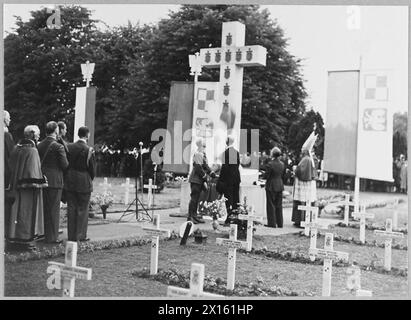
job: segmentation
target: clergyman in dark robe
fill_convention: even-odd
[[[43,201],[42,194],[43,188],[47,186],[46,182],[43,176],[40,159],[36,146],[36,142],[40,135],[40,129],[36,126],[27,126],[24,130],[24,134],[25,138],[20,140],[10,155],[9,164],[11,169],[10,182],[10,191],[14,199],[9,220],[7,227],[6,237],[9,242],[25,243],[30,245],[30,242],[34,240],[36,236],[42,236],[44,232]]]

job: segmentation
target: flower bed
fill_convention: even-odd
[[[323,259],[316,259],[315,261],[311,261],[308,254],[301,253],[294,251],[280,251],[279,249],[271,251],[264,248],[262,249],[252,249],[250,253],[242,249],[239,249],[240,252],[247,254],[251,254],[262,255],[266,257],[281,260],[300,263],[305,264],[313,264],[318,265],[323,264]],[[377,273],[391,275],[396,276],[407,277],[407,269],[392,267],[391,271],[386,271],[382,266],[375,266],[373,263],[368,265],[362,264],[356,264],[363,270],[368,271],[372,271]],[[347,267],[351,265],[350,263],[339,260],[333,262],[333,266],[340,267]]]
[[[256,283],[245,284],[237,282],[235,284],[234,290],[226,290],[226,281],[219,277],[215,278],[211,276],[204,276],[204,285],[203,289],[205,292],[214,293],[226,296],[313,296],[312,292],[299,292],[277,286],[269,287],[269,288],[263,285],[263,280],[257,278]],[[189,288],[190,278],[190,272],[182,273],[174,269],[164,270],[159,269],[158,273],[155,275],[150,275],[148,267],[141,270],[134,270],[131,272],[132,276],[151,279],[160,282],[164,284],[171,285],[183,288]]]
[[[335,225],[335,226],[340,227],[350,228],[359,229],[361,225],[353,223],[348,223],[348,227],[345,223],[341,222],[340,222]],[[366,224],[365,227],[368,230],[378,230],[385,231],[385,226],[378,226],[370,224]],[[408,234],[408,232],[407,228],[399,228],[397,229],[393,229],[393,231],[398,232],[405,233],[403,234]]]
[[[79,253],[88,253],[93,252],[99,250],[108,250],[113,249],[130,247],[137,246],[143,246],[151,243],[151,239],[144,237],[138,236],[140,237],[132,237],[119,240],[114,240],[94,241],[82,243],[79,243],[78,250]],[[42,248],[38,250],[34,251],[26,252],[15,254],[5,253],[5,262],[20,262],[25,261],[47,259],[59,257],[65,255],[65,245],[62,243],[57,246],[50,248]],[[167,241],[177,239],[179,235],[172,230],[170,238],[165,238],[160,241]]]
[[[333,240],[338,241],[339,241],[357,245],[360,245],[374,247],[385,248],[385,247],[384,243],[380,243],[375,240],[371,241],[365,241],[365,243],[363,243],[359,240],[358,240],[353,237],[346,237],[339,235],[334,234]],[[393,242],[392,247],[393,249],[402,250],[408,250],[408,246],[406,245],[402,245],[399,243],[394,244]],[[325,233],[318,232],[316,237],[325,237]],[[308,237],[306,236],[305,236],[304,232],[299,232],[300,236],[301,236]]]

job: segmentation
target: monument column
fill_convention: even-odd
[[[75,142],[77,139],[77,135],[78,129],[82,126],[87,126],[90,131],[90,136],[88,142],[89,146],[94,146],[95,113],[96,93],[96,87],[90,87],[89,84],[91,80],[94,69],[95,64],[88,61],[87,60],[86,64],[82,64],[81,67],[82,72],[84,81],[86,81],[86,86],[76,88],[75,116],[73,139]]]

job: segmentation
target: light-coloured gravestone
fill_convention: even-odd
[[[168,286],[167,291],[167,297],[205,297],[209,298],[216,297],[225,297],[217,294],[208,293],[203,291],[204,281],[204,273],[205,268],[203,264],[192,263],[191,267],[190,278],[190,289],[181,288],[173,286]]]
[[[51,273],[51,276],[47,280],[47,289],[61,289],[61,280],[63,280],[63,297],[74,297],[75,291],[75,279],[91,280],[92,274],[92,268],[77,267],[77,242],[68,241],[66,244],[65,257],[65,263],[53,262],[52,261],[48,263],[47,273]]]
[[[155,185],[153,185],[153,180],[151,179],[149,179],[149,183],[144,185],[145,186],[143,187],[148,189],[147,198],[147,206],[148,208],[152,208],[154,204],[153,201],[153,190],[155,190],[159,188]]]
[[[353,213],[353,217],[357,219],[360,219],[360,241],[363,243],[365,243],[365,237],[366,223],[366,219],[372,219],[376,216],[375,215],[371,213],[367,213],[364,205],[361,205],[361,211],[359,212],[355,212]]]
[[[333,246],[333,233],[326,233],[325,236],[324,249],[309,249],[309,254],[314,256],[319,257],[324,259],[323,270],[322,295],[327,297],[331,295],[331,290],[332,268],[332,264],[333,260],[339,260],[348,261],[348,253],[338,251],[334,251]]]
[[[236,257],[236,249],[247,249],[247,242],[237,240],[237,224],[230,224],[229,239],[221,238],[216,238],[216,244],[222,246],[229,248],[228,251],[228,258],[227,281],[227,290],[234,290],[235,279]]]
[[[351,266],[347,268],[347,276],[348,274],[347,281],[347,287],[350,291],[355,293],[355,296],[361,297],[362,296],[372,296],[372,291],[362,289],[361,286],[361,271],[359,267],[357,266]]]
[[[245,45],[245,25],[237,21],[223,22],[222,27],[221,48],[208,48],[200,49],[200,58],[202,66],[206,68],[220,68],[220,79],[217,96],[222,106],[222,112],[220,118],[226,122],[228,132],[237,136],[233,146],[239,150],[241,117],[243,74],[244,67],[259,66],[266,66],[267,49],[258,45]]]
[[[384,262],[384,266],[385,270],[389,271],[391,270],[392,250],[392,240],[395,238],[403,238],[404,234],[400,232],[393,232],[392,229],[392,219],[387,219],[385,225],[386,230],[385,231],[379,230],[375,230],[374,233],[378,236],[380,236],[385,238],[385,247]]]
[[[300,205],[298,206],[298,210],[305,211],[305,221],[301,221],[301,226],[304,227],[304,234],[307,236],[309,236],[309,232],[310,232],[307,224],[311,222],[311,212],[317,211],[317,215],[318,213],[318,207],[312,206],[310,201],[307,201],[305,206]]]
[[[99,184],[99,185],[103,187],[103,192],[106,193],[107,193],[109,188],[111,188],[112,185],[108,183],[108,178],[106,177],[104,177],[104,182]]]
[[[130,178],[126,178],[126,183],[121,184],[121,186],[125,188],[124,199],[124,204],[127,205],[129,204],[129,197],[130,189],[135,187],[135,185],[134,184],[130,184]]]
[[[312,221],[306,224],[305,226],[309,228],[310,234],[310,249],[313,249],[317,247],[317,238],[318,230],[326,230],[329,228],[328,225],[321,224],[318,218],[318,212],[318,208],[314,208],[317,209],[317,210],[313,210],[312,217]],[[310,260],[314,261],[316,257],[310,254]]]
[[[355,202],[354,201],[350,201],[350,196],[351,195],[347,194],[345,196],[345,201],[343,202],[344,206],[344,224],[348,226],[349,222],[349,210],[350,206],[354,206],[355,204]]]
[[[263,217],[255,215],[255,211],[253,206],[251,206],[250,214],[247,215],[239,214],[238,217],[239,220],[247,220],[247,241],[246,239],[247,247],[246,251],[251,251],[252,247],[253,234],[254,222],[261,222],[263,221]]]
[[[169,238],[171,234],[170,230],[166,229],[160,229],[160,215],[156,214],[153,221],[154,227],[144,227],[143,230],[152,235],[151,246],[150,274],[152,275],[157,274],[158,270],[158,264],[159,242],[159,238],[162,234],[163,235]]]

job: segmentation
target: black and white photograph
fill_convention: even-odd
[[[5,128],[1,143],[4,179],[1,183],[1,299],[82,299],[125,298],[168,301],[197,300],[225,300],[211,312],[228,315],[253,314],[253,300],[302,299],[368,300],[409,298],[408,271],[408,201],[409,9],[408,5],[338,4],[309,4],[177,3],[43,3],[3,3],[3,20],[1,125]],[[165,306],[154,310],[158,317],[174,315],[190,318],[202,310]],[[236,299],[246,299],[240,304],[229,304]]]

